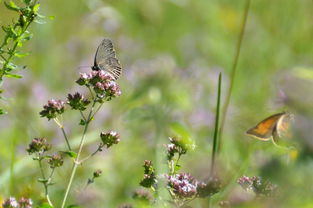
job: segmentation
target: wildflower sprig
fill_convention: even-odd
[[[158,189],[162,188],[162,183],[159,183],[159,181],[163,181],[168,192],[171,198],[170,202],[174,204],[178,207],[183,207],[191,201],[197,198],[201,198],[210,197],[215,194],[219,192],[221,188],[221,182],[219,178],[211,176],[206,182],[199,181],[194,178],[190,173],[178,173],[180,166],[178,163],[182,155],[187,154],[188,150],[193,150],[195,146],[191,139],[185,140],[178,137],[169,137],[170,144],[166,144],[166,158],[169,165],[168,168],[168,172],[165,174],[157,174],[150,160],[145,160],[143,165],[144,169],[144,176],[140,183],[141,186],[145,188],[150,188],[154,193],[158,193]]]
[[[167,160],[170,172],[171,175],[175,174],[180,168],[179,161],[182,155],[186,154],[188,150],[193,150],[195,147],[194,143],[189,139],[187,140],[177,137],[170,137],[169,140],[170,142],[171,143],[166,145],[167,156]],[[176,155],[176,159],[175,161],[175,157]]]
[[[243,189],[247,191],[251,191],[255,193],[256,197],[266,197],[273,196],[275,193],[277,189],[277,185],[271,183],[271,182],[263,180],[260,177],[256,176],[251,177],[243,176],[237,180],[237,182]]]
[[[2,207],[5,208],[32,208],[33,203],[31,199],[29,198],[21,197],[17,202],[16,198],[12,197],[11,197],[7,199],[2,203]]]
[[[29,147],[25,150],[31,155],[35,155],[32,160],[38,161],[39,166],[41,174],[41,178],[38,179],[38,182],[42,183],[44,187],[45,191],[45,196],[49,204],[52,205],[52,203],[49,196],[49,186],[53,185],[52,179],[54,174],[55,168],[59,167],[63,165],[63,156],[58,153],[56,153],[52,155],[48,155],[47,153],[52,147],[52,145],[47,143],[47,139],[45,138],[34,138],[29,145]],[[50,166],[50,172],[48,176],[46,175],[44,166],[43,162],[46,158],[47,159]]]
[[[34,22],[43,23],[42,19],[45,17],[38,13],[39,11],[40,5],[37,0],[23,0],[22,3],[24,5],[20,6],[16,5],[12,0],[8,2],[4,1],[4,4],[8,10],[18,13],[18,18],[11,23],[10,25],[2,26],[2,31],[3,29],[5,35],[3,39],[0,43],[0,85],[3,81],[3,77],[14,78],[21,78],[22,76],[18,74],[12,73],[14,71],[20,68],[13,61],[14,57],[20,58],[28,55],[28,53],[24,53],[19,50],[27,40],[28,41],[32,38],[32,34],[28,30],[29,26]],[[5,112],[1,109],[0,113],[2,114]],[[3,91],[1,89],[0,93]]]
[[[48,165],[53,169],[62,166],[63,162],[63,156],[66,155],[72,158],[73,166],[69,180],[66,188],[61,207],[64,208],[77,170],[78,166],[105,148],[110,148],[115,144],[117,144],[121,141],[118,133],[114,131],[105,132],[101,132],[98,147],[93,153],[82,159],[81,156],[86,138],[86,134],[89,128],[89,124],[93,121],[95,116],[103,105],[103,103],[121,95],[121,91],[114,78],[110,73],[101,70],[99,71],[92,71],[85,73],[81,73],[79,78],[75,82],[79,85],[85,87],[89,90],[89,95],[84,95],[78,92],[66,95],[68,100],[64,101],[57,99],[50,99],[47,104],[43,106],[43,109],[40,113],[41,116],[47,118],[48,121],[53,120],[62,131],[67,146],[67,150],[63,150],[58,153],[48,157]],[[66,132],[63,121],[63,114],[69,110],[77,111],[81,115],[79,125],[83,126],[83,131],[79,146],[77,150],[74,150],[71,145],[69,137]],[[88,180],[87,185],[94,182],[94,179],[100,176],[101,172],[99,171],[95,171],[91,179]]]

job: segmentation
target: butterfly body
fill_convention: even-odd
[[[292,116],[291,114],[286,112],[282,112],[268,117],[260,122],[255,126],[251,128],[246,132],[247,134],[256,138],[260,140],[267,141],[271,139],[276,141],[278,137],[282,137],[283,133],[287,130],[289,126],[289,122]]]
[[[115,80],[118,79],[121,73],[122,69],[118,59],[117,58],[113,45],[112,40],[104,38],[98,47],[95,55],[94,62],[94,66],[92,66],[92,70],[96,71],[103,70],[111,74],[115,79]]]

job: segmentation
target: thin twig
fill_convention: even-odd
[[[100,151],[102,151],[103,146],[99,146],[95,152],[94,150],[94,152],[83,159],[79,161],[79,165],[80,164],[84,162],[95,155]]]
[[[65,140],[68,148],[70,152],[71,151],[72,151],[68,138],[63,126],[62,125],[61,130],[62,132]]]

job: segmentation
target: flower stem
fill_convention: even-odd
[[[53,205],[50,199],[48,191],[48,187],[49,179],[51,179],[52,176],[54,171],[52,171],[52,173],[50,175],[48,180],[43,182],[42,182],[44,186],[45,191],[45,195],[47,202],[48,200],[49,205],[53,207]],[[43,169],[42,164],[41,162],[43,158],[42,159],[40,155],[39,154],[39,158],[38,160],[41,173],[43,181],[44,180],[46,180],[45,174]]]
[[[71,151],[72,151],[71,147],[69,143],[69,141],[63,126],[62,125],[61,130],[62,132],[66,142],[67,146],[70,152]]]
[[[64,208],[68,197],[69,192],[73,182],[79,162],[80,155],[82,151],[85,140],[85,136],[90,122],[92,117],[91,116],[93,112],[94,107],[96,103],[96,101],[94,100],[88,116],[87,119],[83,133],[80,143],[79,148],[77,155],[77,157],[74,162],[70,177],[63,200],[61,207],[62,208]]]
[[[222,146],[222,137],[224,126],[228,108],[230,101],[232,91],[235,81],[235,77],[237,69],[237,66],[239,58],[243,39],[246,26],[250,5],[251,0],[246,0],[246,1],[243,18],[242,22],[241,29],[238,40],[234,59],[231,71],[231,75],[230,78],[231,78],[229,87],[226,94],[226,98],[225,102],[223,106],[222,112],[221,123],[219,132],[219,136],[218,151],[220,151]]]

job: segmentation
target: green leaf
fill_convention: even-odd
[[[48,19],[53,20],[55,19],[55,16],[48,16]]]
[[[83,125],[82,126],[86,125],[86,124],[85,120],[81,119],[79,125]]]
[[[77,153],[73,151],[60,151],[63,153],[67,155],[72,158],[76,159],[77,157]]]
[[[15,52],[14,56],[21,58],[29,55],[29,53]]]
[[[177,164],[175,167],[175,172],[178,172],[181,168],[181,166]]]
[[[45,183],[48,182],[48,179],[38,178],[37,181],[41,183]]]
[[[13,70],[17,68],[17,66],[16,65],[12,63],[8,63],[8,64],[4,70],[5,70],[8,75],[9,73],[8,72]]]
[[[38,3],[34,5],[33,9],[34,13],[37,13],[39,11],[40,5],[39,3]]]
[[[181,137],[183,139],[189,139],[191,137],[189,132],[186,127],[185,128],[182,124],[175,122],[177,123],[173,123],[170,125],[171,133],[175,136]]]
[[[37,208],[54,208],[47,203],[45,203],[43,204],[38,206]]]
[[[10,78],[14,78],[18,79],[22,78],[22,76],[17,74],[6,73],[3,75]]]
[[[9,10],[18,11],[20,10],[20,6],[19,8],[13,1],[8,2],[10,3],[4,2],[5,5]]]

